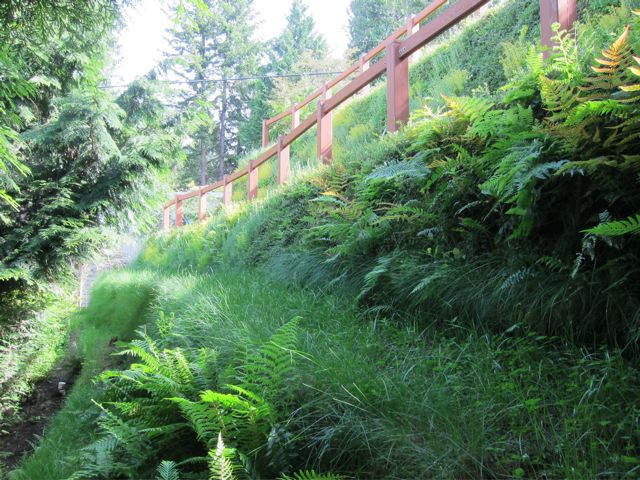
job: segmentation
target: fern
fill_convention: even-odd
[[[546,119],[551,122],[564,122],[578,103],[577,96],[575,89],[568,86],[566,82],[562,80],[556,80],[541,76],[539,80],[540,84],[540,91],[544,106],[547,111],[551,112],[551,116]]]
[[[583,85],[579,87],[580,94],[578,96],[578,101],[583,102],[597,100],[606,100],[610,97],[611,93],[617,90],[627,82],[627,71],[631,67],[632,61],[631,49],[628,43],[628,39],[630,32],[630,28],[628,25],[625,30],[611,46],[603,51],[602,56],[594,60],[600,65],[590,67],[595,74],[588,77],[583,80]]]
[[[233,461],[235,455],[235,451],[226,447],[223,441],[221,432],[219,433],[215,450],[211,450],[209,454],[211,458],[210,464],[210,480],[237,480],[234,471],[235,469]]]
[[[292,476],[283,475],[279,480],[342,480],[344,477],[338,475],[330,474],[319,474],[312,470],[307,471],[301,471],[296,473]]]
[[[449,97],[442,95],[449,110],[449,114],[455,118],[464,120],[470,124],[476,123],[486,115],[495,105],[490,101],[481,97]]]
[[[381,180],[385,181],[392,180],[399,178],[422,178],[429,174],[430,170],[426,167],[421,159],[416,159],[406,162],[397,162],[382,166],[378,168],[365,177],[366,181],[377,180]]]
[[[629,217],[626,220],[614,221],[603,223],[597,226],[583,231],[585,233],[606,237],[614,237],[632,234],[636,235],[640,234],[640,213],[639,213]]]
[[[268,342],[263,345],[257,352],[248,356],[242,372],[242,386],[248,390],[259,391],[266,399],[276,403],[286,400],[291,393],[289,387],[295,380],[295,360],[297,356],[296,348],[298,343],[298,326],[300,321],[300,317],[295,317],[277,330]]]
[[[176,463],[172,461],[162,461],[159,465],[157,469],[157,475],[156,480],[180,480],[180,473]]]
[[[633,60],[638,66],[629,66],[629,70],[632,74],[636,76],[640,76],[640,57],[632,56]],[[618,88],[626,92],[636,92],[640,91],[640,84],[635,83],[637,84],[622,85]],[[639,97],[634,97],[634,99],[638,99]]]

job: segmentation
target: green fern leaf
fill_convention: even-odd
[[[319,474],[312,470],[307,471],[303,471],[297,472],[292,476],[283,475],[279,480],[341,480],[345,477],[333,474]]]
[[[634,216],[630,216],[625,220],[607,222],[583,231],[585,233],[606,237],[613,237],[631,234],[637,235],[640,234],[640,212]]]
[[[157,475],[156,480],[180,480],[180,473],[176,463],[172,461],[162,461],[157,468]]]
[[[231,449],[226,448],[220,432],[218,435],[216,449],[209,452],[211,458],[210,465],[210,480],[235,480],[233,459],[235,456],[235,452]]]

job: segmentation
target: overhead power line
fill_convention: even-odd
[[[301,73],[279,74],[260,76],[231,77],[218,79],[186,80],[147,80],[147,81],[160,83],[173,84],[185,84],[208,83],[220,83],[234,81],[243,81],[265,79],[287,78],[298,77],[306,77],[333,75],[341,74],[341,71],[331,71],[327,72],[311,72]],[[131,83],[120,85],[112,85],[100,86],[99,88],[105,89],[120,88],[126,88],[136,82],[131,82]]]

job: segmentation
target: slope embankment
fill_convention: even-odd
[[[78,386],[34,453],[13,474],[13,478],[65,478],[177,478],[185,476],[220,478],[333,478],[302,472],[312,469],[352,478],[635,478],[640,464],[638,353],[640,298],[638,143],[639,106],[637,57],[640,36],[638,21],[626,28],[632,10],[625,5],[584,19],[580,29],[584,44],[562,35],[556,58],[543,63],[541,52],[523,39],[504,46],[505,82],[500,89],[480,89],[466,97],[443,95],[441,107],[428,102],[400,134],[343,144],[334,164],[311,171],[259,202],[223,210],[207,222],[150,238],[135,266],[107,276],[94,290],[93,299],[78,325],[88,367],[83,389]],[[122,364],[106,365],[102,359],[112,337],[125,338],[141,324],[134,340],[117,345]]]

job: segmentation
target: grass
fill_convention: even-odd
[[[77,452],[97,437],[97,411],[89,399],[101,399],[102,387],[90,379],[108,365],[109,339],[115,335],[125,339],[135,327],[147,321],[145,330],[165,348],[179,348],[193,359],[203,347],[216,351],[219,376],[238,366],[239,353],[267,342],[277,329],[293,318],[300,317],[292,396],[281,426],[290,438],[284,452],[294,468],[311,468],[367,478],[536,477],[592,478],[604,470],[617,477],[631,475],[639,461],[637,450],[638,374],[617,351],[584,351],[558,339],[513,330],[500,335],[483,334],[481,330],[457,328],[452,317],[447,335],[436,329],[421,330],[416,318],[405,318],[402,324],[361,313],[353,299],[333,292],[308,290],[270,279],[259,270],[217,266],[214,270],[189,269],[184,259],[167,258],[159,264],[148,261],[155,253],[147,251],[137,269],[107,274],[96,287],[90,307],[74,320],[79,331],[79,350],[85,359],[82,375],[62,411],[50,425],[42,442],[11,479],[65,478],[81,465]],[[181,237],[199,241],[201,229],[184,230]],[[153,474],[153,463],[137,473],[145,477]],[[156,458],[178,461],[185,458]]]
[[[223,430],[232,447],[241,448],[240,438],[208,416],[213,412],[223,417],[232,407],[211,400],[196,421],[175,403],[203,406],[189,373],[205,351],[214,360],[196,387],[230,395],[256,365],[256,354],[284,326],[297,319],[296,348],[286,348],[287,389],[268,384],[269,372],[251,384],[269,401],[269,428],[259,448],[244,452],[263,478],[310,468],[361,478],[635,478],[640,468],[639,402],[640,380],[633,337],[638,321],[636,238],[608,244],[582,235],[581,230],[602,211],[597,199],[619,191],[627,192],[616,209],[632,208],[637,189],[628,176],[607,171],[605,183],[583,176],[585,215],[575,215],[574,178],[538,174],[535,184],[521,183],[521,203],[535,213],[530,230],[521,237],[513,235],[521,220],[510,194],[506,199],[480,190],[479,184],[497,176],[492,151],[515,162],[521,143],[506,151],[471,133],[480,123],[472,122],[459,111],[435,117],[404,133],[372,143],[368,124],[336,123],[346,137],[333,166],[320,169],[262,201],[225,210],[205,224],[192,226],[150,240],[134,268],[107,275],[96,288],[91,306],[74,321],[85,366],[78,385],[34,453],[12,477],[19,478],[64,477],[93,465],[102,477],[153,477],[161,460],[182,462],[193,456],[203,457],[211,447],[207,434]],[[129,338],[137,325],[145,325],[135,346],[140,364],[122,376],[150,380],[128,389],[124,377],[111,376],[103,383],[89,380],[106,367],[123,367],[105,362],[112,337]],[[524,109],[508,106],[485,119],[514,119],[491,124],[493,136],[522,140],[518,126],[562,140],[561,133],[533,116],[523,124]],[[592,19],[590,48],[622,24],[627,9]],[[353,109],[354,118],[380,119],[380,93],[375,93]],[[517,1],[461,38],[458,47],[509,14],[525,3]],[[434,91],[449,93],[465,75],[458,70]],[[203,465],[191,460],[178,468],[203,477]],[[546,116],[535,87],[532,95],[536,116]],[[565,152],[548,149],[543,161],[565,158]],[[123,401],[105,404],[102,416],[90,399]],[[507,37],[519,31],[513,21],[499,31]],[[416,173],[415,151],[428,173]],[[162,360],[164,371],[155,369],[153,355]],[[490,59],[494,75],[499,58]],[[242,421],[232,415],[234,429]]]
[[[90,303],[87,308],[73,315],[71,319],[71,330],[75,333],[71,341],[76,343],[74,350],[82,365],[82,370],[61,410],[47,426],[44,437],[37,445],[34,453],[25,460],[18,470],[9,475],[13,479],[46,480],[66,478],[78,468],[80,459],[74,454],[95,436],[95,422],[100,412],[90,400],[100,398],[101,392],[93,382],[95,376],[113,363],[110,355],[113,351],[113,338],[125,340],[131,337],[136,327],[145,322],[145,312],[153,296],[153,276],[147,273],[123,271],[103,275],[94,287]]]

